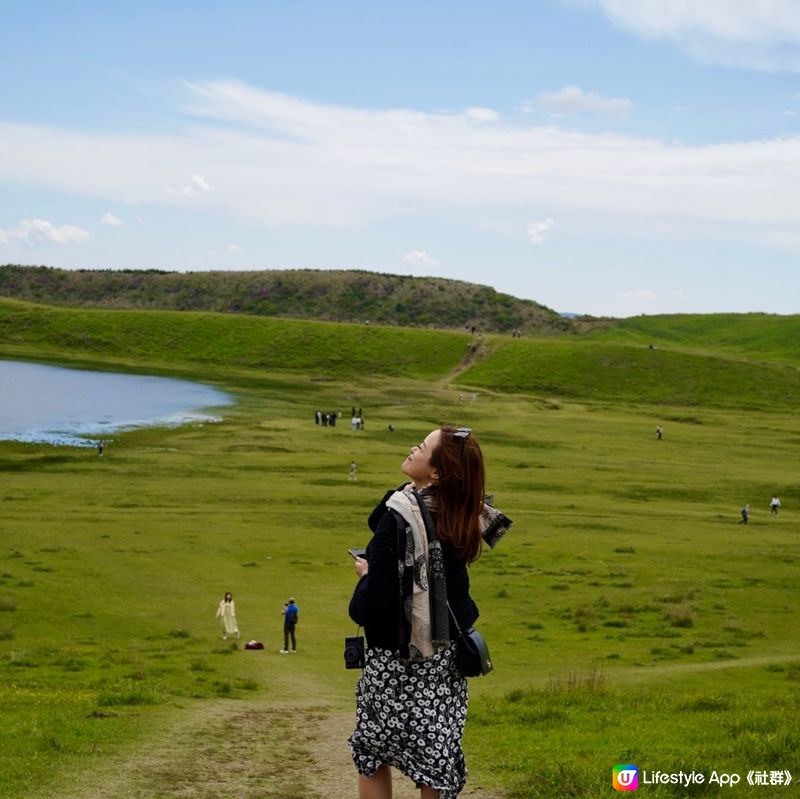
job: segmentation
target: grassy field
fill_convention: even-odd
[[[790,403],[776,394],[733,401],[724,384],[690,408],[657,399],[680,397],[681,371],[661,370],[664,395],[640,395],[639,382],[574,392],[488,388],[491,356],[450,384],[446,376],[458,366],[467,337],[403,330],[363,348],[367,356],[330,366],[326,346],[360,348],[364,328],[335,328],[328,339],[306,323],[275,345],[273,360],[256,361],[262,328],[215,328],[212,316],[97,312],[76,327],[68,312],[9,304],[0,305],[4,353],[194,376],[234,393],[238,403],[220,424],[137,431],[113,437],[102,460],[88,450],[0,442],[0,707],[0,796],[16,799],[183,796],[305,799],[346,796],[286,761],[315,754],[297,735],[316,726],[343,750],[356,676],[342,667],[342,637],[355,633],[345,611],[354,580],[347,548],[367,542],[366,516],[385,489],[400,482],[399,464],[410,447],[442,420],[472,426],[486,453],[490,492],[515,524],[505,540],[472,567],[473,590],[496,665],[495,673],[470,683],[471,704],[465,744],[476,797],[612,797],[611,770],[615,763],[636,763],[642,770],[728,772],[787,769],[800,780],[797,618],[800,538],[797,456],[800,428]],[[249,709],[264,714],[249,734],[268,743],[264,781],[227,789],[203,787],[165,766],[122,778],[122,765],[182,728],[201,761],[219,744],[194,723],[206,711],[237,719]],[[640,787],[643,796],[792,796],[796,787],[719,788],[709,782],[688,790],[672,785]],[[243,639],[261,639],[267,650],[254,653],[220,637],[213,613],[226,589],[236,597]],[[280,656],[280,607],[291,593],[301,607],[298,655]],[[364,406],[366,431],[314,426],[314,410]],[[513,386],[521,386],[531,367],[519,351]],[[580,360],[557,383],[581,386]],[[399,365],[394,347],[414,346],[410,334],[424,336]],[[769,516],[768,502],[774,491],[784,500],[779,517]],[[197,342],[183,341],[187,317],[198,326]],[[736,524],[743,503],[752,503],[750,525]],[[347,480],[350,460],[358,462],[358,481]],[[518,343],[498,338],[497,352]],[[664,440],[655,441],[655,424],[664,426]],[[566,359],[550,351],[550,368]]]

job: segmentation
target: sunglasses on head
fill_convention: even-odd
[[[471,428],[461,427],[463,428],[458,428],[452,433],[453,437],[463,440],[471,436]]]

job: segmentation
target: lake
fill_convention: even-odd
[[[231,395],[206,385],[177,379],[63,368],[25,362],[0,360],[0,439],[77,446],[95,446],[95,439],[119,431],[151,426],[175,426],[192,422],[213,422],[222,418],[212,412],[235,402]]]

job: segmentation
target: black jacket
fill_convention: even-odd
[[[369,563],[369,571],[357,584],[349,606],[349,614],[352,620],[364,628],[368,646],[372,648],[382,648],[397,651],[400,645],[400,593],[398,563],[398,525],[394,513],[386,507],[386,501],[395,491],[389,491],[370,515],[368,524],[375,534],[367,547],[366,557]],[[455,559],[445,541],[441,543],[444,556],[448,602],[462,629],[471,628],[480,613],[469,593],[469,577],[466,563]],[[455,639],[457,632],[451,618],[451,639]]]

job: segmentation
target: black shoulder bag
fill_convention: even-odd
[[[472,627],[462,631],[448,601],[448,608],[458,633],[456,655],[458,668],[464,677],[474,677],[487,674],[493,670],[493,664],[489,653],[488,646],[482,634]]]

